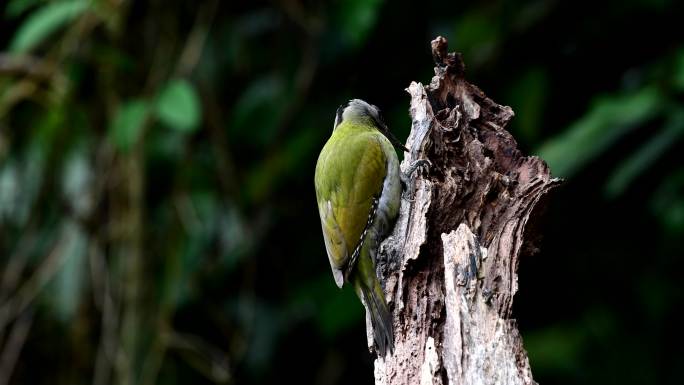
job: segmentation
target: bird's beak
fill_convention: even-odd
[[[394,135],[388,128],[385,124],[383,127],[385,136],[387,137],[394,146],[400,149],[405,152],[409,152],[409,151]]]

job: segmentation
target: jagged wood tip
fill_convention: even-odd
[[[497,104],[464,78],[465,67],[460,54],[448,52],[447,39],[438,37],[431,42],[436,74],[428,85],[413,82],[407,90],[411,96],[410,111],[412,127],[407,143],[409,150],[402,164],[404,173],[416,159],[428,159],[432,166],[416,178],[413,199],[402,202],[401,211],[393,232],[381,245],[376,264],[393,317],[395,349],[391,355],[376,359],[375,372],[376,384],[415,384],[480,383],[535,384],[515,321],[511,317],[512,301],[518,285],[517,268],[521,253],[539,248],[528,244],[538,239],[534,225],[548,193],[561,182],[551,177],[549,169],[541,159],[524,155],[518,150],[516,141],[505,127],[514,115],[511,108]],[[369,345],[373,332],[369,330]]]

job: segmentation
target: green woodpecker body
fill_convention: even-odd
[[[380,242],[384,239],[397,216],[401,201],[401,184],[399,162],[394,148],[388,137],[396,142],[387,129],[376,107],[356,98],[338,109],[332,135],[320,153],[315,172],[315,187],[325,246],[336,284],[341,287],[348,282],[352,284],[357,294],[365,305],[373,324],[375,343],[381,356],[393,348],[392,321],[383,292],[375,272],[374,257]]]

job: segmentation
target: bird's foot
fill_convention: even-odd
[[[431,162],[426,159],[419,159],[412,162],[405,173],[401,173],[401,177],[402,183],[405,187],[403,194],[403,198],[409,201],[413,201],[413,197],[415,193],[415,181],[416,175],[415,173],[419,168],[427,170],[431,167]]]

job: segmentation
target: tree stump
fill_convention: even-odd
[[[416,159],[428,159],[432,165],[415,178],[414,195],[404,201],[394,231],[381,245],[375,262],[393,317],[395,346],[392,353],[375,360],[375,384],[535,384],[515,320],[511,318],[512,299],[517,290],[517,268],[521,254],[534,253],[539,236],[534,225],[542,210],[545,197],[560,181],[551,177],[549,169],[540,158],[521,155],[514,138],[503,128],[514,115],[510,107],[500,105],[485,96],[481,90],[464,80],[464,65],[459,53],[447,53],[447,40],[438,36],[432,43],[432,51],[436,65],[434,77],[428,87],[414,81],[409,87],[412,127],[407,144],[409,150],[401,166],[404,172]],[[371,325],[367,318],[368,345],[373,345]]]

